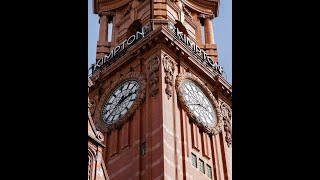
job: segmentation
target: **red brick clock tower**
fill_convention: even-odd
[[[100,15],[100,34],[97,44],[97,55],[96,62],[90,69],[90,78],[94,84],[89,91],[90,105],[90,112],[95,126],[104,136],[103,144],[108,148],[103,148],[103,159],[110,179],[201,179],[232,180],[231,169],[232,140],[231,135],[232,87],[222,76],[223,68],[218,65],[217,47],[214,40],[213,31],[213,21],[218,15],[219,0],[116,0],[93,0],[94,13]]]

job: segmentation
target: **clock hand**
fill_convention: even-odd
[[[187,105],[198,105],[202,107],[208,111],[208,109],[201,104],[199,103],[190,103]]]
[[[134,93],[132,92],[131,92],[126,96],[121,98],[121,99],[118,103],[117,105],[120,104],[126,99]]]
[[[110,113],[108,117],[105,118],[108,119],[108,118],[117,108],[120,103],[121,105],[121,100],[123,100],[123,97],[121,97],[121,98],[118,102]]]
[[[187,105],[200,105],[200,103],[190,103]]]
[[[111,115],[113,111],[115,111],[120,104],[126,99],[132,95],[134,93],[136,93],[136,90],[135,92],[131,92],[126,96],[125,97],[121,97],[121,98],[118,102],[117,104],[110,113],[110,114],[106,119]]]

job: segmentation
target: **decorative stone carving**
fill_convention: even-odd
[[[130,14],[132,7],[132,2],[134,1],[130,1],[128,5],[122,10],[122,18],[123,18]]]
[[[219,104],[211,92],[201,80],[193,74],[186,72],[185,74],[181,74],[177,75],[176,79],[176,83],[175,85],[178,97],[178,99],[184,109],[191,120],[195,122],[201,129],[210,134],[214,134],[215,135],[221,132],[222,130],[222,126],[223,126],[221,109],[219,108]],[[183,97],[183,90],[179,87],[183,84],[181,83],[185,80],[190,80],[197,84],[203,91],[213,106],[214,110],[215,109],[217,120],[216,124],[209,124],[205,122],[204,122],[199,118],[200,117],[195,115],[191,109],[187,105],[187,103]]]
[[[232,143],[232,131],[231,127],[232,111],[231,109],[226,103],[222,102],[221,103],[220,107],[221,109],[222,115],[224,123],[224,130],[226,134],[225,140],[226,140],[228,148],[229,147],[230,147]]]
[[[210,19],[214,19],[214,15],[212,13],[211,15],[205,14],[198,14],[198,18],[200,19],[204,19],[209,18]]]
[[[91,116],[95,115],[94,114],[94,113],[96,106],[96,102],[92,99],[90,99],[90,103],[89,101],[90,105],[89,108]]]
[[[202,14],[198,14],[198,18],[201,19],[205,19],[207,16],[208,15]]]
[[[147,63],[147,72],[150,76],[150,94],[153,98],[154,97],[157,95],[158,91],[158,81],[159,83],[158,71],[160,64],[160,59],[157,55],[155,56],[150,58]]]
[[[147,34],[152,31],[152,29],[151,24],[148,24],[143,27],[144,28],[144,32]]]
[[[101,142],[104,141],[104,136],[103,135],[100,131],[96,131],[96,135],[97,139],[101,141]]]
[[[144,74],[137,72],[129,72],[118,79],[111,84],[103,93],[96,107],[95,115],[93,119],[97,129],[103,133],[108,132],[109,132],[114,129],[118,128],[132,116],[138,108],[143,101],[144,101],[146,92],[146,77]],[[115,122],[111,124],[107,124],[103,121],[102,112],[103,114],[103,109],[102,109],[105,103],[106,102],[113,91],[115,89],[121,84],[125,81],[127,81],[128,80],[136,80],[139,84],[139,89],[137,93],[137,97],[136,99],[129,110],[119,119]]]
[[[102,15],[108,16],[112,16],[110,17],[115,16],[116,13],[113,11],[105,11],[107,12],[103,12],[99,13],[99,16],[104,16]]]
[[[169,100],[171,96],[172,98],[173,90],[173,76],[175,69],[175,63],[168,55],[164,54],[163,60],[163,64],[165,73],[165,79],[166,87],[165,92],[167,95],[167,96]]]

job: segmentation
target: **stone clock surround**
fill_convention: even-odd
[[[206,132],[210,134],[214,134],[215,135],[221,132],[222,130],[223,125],[222,116],[221,110],[217,101],[214,97],[212,93],[210,91],[200,79],[194,75],[190,73],[186,72],[187,73],[177,75],[176,80],[175,87],[177,91],[178,100],[184,109],[187,113],[188,116],[202,129]],[[197,84],[203,91],[210,101],[214,108],[216,113],[217,121],[216,125],[214,126],[202,121],[199,117],[195,116],[195,115],[187,105],[183,97],[183,93],[180,89],[181,84],[182,85],[183,80],[190,80]]]
[[[144,74],[137,72],[131,72],[127,74],[118,79],[117,81],[113,82],[111,86],[106,89],[96,107],[96,116],[94,116],[94,121],[96,126],[101,132],[106,133],[104,132],[109,132],[114,129],[119,127],[132,116],[137,109],[144,100],[146,95],[146,77]],[[119,85],[128,80],[135,80],[138,82],[139,86],[139,91],[138,89],[137,97],[132,106],[125,115],[116,121],[112,124],[107,124],[103,121],[102,114],[102,109],[105,103],[115,88],[117,88]]]

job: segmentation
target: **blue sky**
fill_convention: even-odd
[[[232,0],[220,0],[219,16],[215,18],[213,22],[214,30],[214,35],[215,41],[217,45],[219,64],[223,67],[226,74],[224,76],[231,85],[232,83]],[[98,38],[99,30],[99,18],[97,14],[93,14],[92,4],[92,0],[88,0],[88,67],[95,62],[96,50],[96,46]]]

